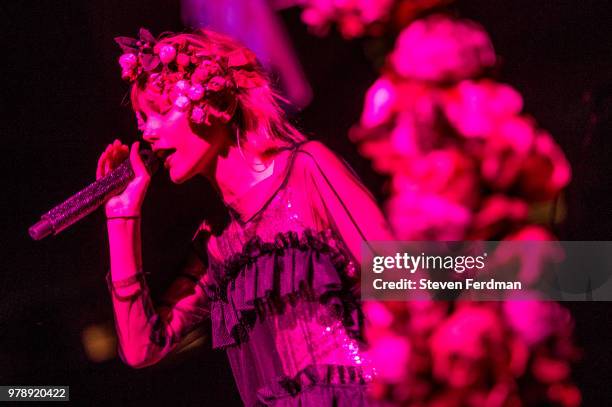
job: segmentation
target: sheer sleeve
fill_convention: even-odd
[[[154,307],[143,272],[124,280],[111,281],[110,273],[106,276],[113,303],[117,334],[119,338],[119,350],[122,360],[132,367],[144,367],[155,363],[173,350],[186,335],[209,315],[209,301],[203,288],[206,277],[206,268],[195,251],[187,260],[186,266],[163,296],[159,305]]]
[[[299,152],[309,175],[310,180],[309,184],[311,198],[315,211],[319,212],[320,216],[327,218],[332,227],[340,236],[355,259],[361,264],[361,243],[371,241],[394,240],[387,222],[372,196],[348,165],[321,143],[313,141],[301,146]]]

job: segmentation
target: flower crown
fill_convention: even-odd
[[[139,38],[119,37],[114,39],[124,52],[119,58],[123,79],[158,97],[163,109],[174,106],[189,113],[190,120],[197,124],[211,125],[212,118],[226,124],[233,116],[237,107],[239,94],[245,90],[266,85],[266,80],[259,71],[259,64],[254,53],[243,47],[228,53],[219,52],[212,41],[204,47],[200,44],[196,45],[186,36],[163,33],[157,41],[148,29],[140,28]]]

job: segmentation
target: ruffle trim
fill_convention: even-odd
[[[352,337],[361,339],[362,314],[354,290],[358,289],[358,276],[354,263],[342,248],[342,243],[331,230],[317,232],[307,229],[300,236],[294,231],[278,233],[273,242],[265,242],[257,235],[244,245],[243,250],[221,263],[211,262],[211,271],[214,282],[207,285],[206,290],[211,299],[211,318],[213,326],[213,347],[220,348],[248,341],[248,333],[258,318],[262,320],[266,315],[284,313],[287,306],[294,306],[301,300],[316,301],[325,306],[325,314],[330,320],[323,323],[340,320]]]
[[[285,377],[279,377],[276,382],[257,391],[258,406],[282,405],[284,401],[291,402],[291,405],[336,405],[333,401],[341,397],[346,401],[353,400],[357,404],[347,404],[357,407],[365,404],[365,386],[372,381],[372,377],[365,373],[363,368],[354,366],[334,365],[311,365],[302,370],[293,378]],[[313,391],[316,386],[337,386],[337,389],[318,392]],[[304,403],[300,404],[294,404],[296,398],[301,398]]]

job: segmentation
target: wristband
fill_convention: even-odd
[[[132,219],[137,220],[135,219],[140,219],[140,216],[138,215],[128,215],[124,216],[107,216],[107,220],[126,219]]]
[[[106,280],[108,288],[111,293],[117,300],[122,301],[129,301],[134,299],[143,293],[146,288],[145,279],[145,272],[139,271],[134,275],[117,281],[112,281],[110,270],[106,276]],[[117,290],[122,290],[127,289],[137,283],[138,288],[130,294],[126,295],[122,295],[117,292]]]

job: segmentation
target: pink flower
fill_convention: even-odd
[[[519,93],[509,86],[488,80],[478,82],[466,80],[461,82],[456,86],[443,94],[443,101],[442,106],[447,119],[460,134],[467,137],[486,137],[490,135],[498,124],[508,118],[519,114],[523,106],[523,102]]]
[[[552,336],[566,332],[574,325],[571,316],[568,311],[557,303],[548,301],[540,301],[533,299],[534,300],[502,301],[503,312],[506,320],[514,332],[531,348],[533,348],[544,342]]]
[[[179,72],[172,72],[172,71],[168,73],[164,73],[165,81],[170,84],[173,84],[179,81],[184,79],[186,76],[185,72],[177,71]]]
[[[373,84],[367,93],[361,120],[361,127],[352,131],[351,137],[358,142],[368,138],[389,137],[390,147],[394,154],[403,156],[406,160],[430,150],[439,137],[435,127],[436,119],[436,110],[435,91],[419,83],[413,82],[402,82],[396,85],[389,78],[382,77]],[[384,157],[376,157],[377,161],[384,162]],[[392,124],[396,125],[390,130],[389,128]]]
[[[410,322],[409,322],[412,333],[420,335],[429,335],[446,317],[448,307],[448,303],[444,302],[429,300],[421,300],[417,301],[407,301],[406,306],[410,311]]]
[[[137,64],[137,57],[135,54],[129,53],[125,53],[127,54],[122,54],[119,58],[119,63],[123,71],[129,71],[135,68]]]
[[[194,106],[191,113],[191,120],[195,123],[199,124],[203,123],[203,122],[205,118],[205,111],[203,108],[198,106]]]
[[[487,359],[499,358],[501,355],[494,353],[502,346],[504,338],[501,320],[493,310],[487,307],[467,305],[460,308],[441,324],[432,336],[430,345],[433,357],[433,374],[439,380],[447,384],[452,388],[468,388],[480,382],[488,373],[486,366]]]
[[[204,89],[200,84],[196,84],[192,86],[191,86],[188,91],[188,96],[191,100],[196,101],[200,100],[203,97],[204,93]]]
[[[505,240],[512,241],[551,241],[556,240],[555,236],[546,228],[541,226],[534,225],[530,225],[524,227],[518,231],[506,237]]]
[[[535,138],[532,151],[523,162],[519,177],[519,184],[521,192],[528,198],[535,201],[545,201],[555,198],[563,188],[567,186],[571,178],[571,168],[563,152],[548,133],[544,132],[538,132]]]
[[[490,39],[482,27],[476,23],[468,20],[461,20],[453,19],[440,15],[434,15],[414,22],[403,31],[398,38],[395,48],[389,59],[393,68],[400,75],[414,79],[426,81],[456,81],[473,77],[477,75],[484,69],[494,65],[496,58]]]
[[[412,164],[409,176],[418,184],[421,191],[438,195],[443,198],[466,207],[472,208],[479,202],[480,192],[480,182],[474,162],[468,156],[457,149],[448,148],[443,150],[434,150],[419,158],[413,158]]]
[[[346,38],[353,38],[362,35],[371,24],[386,20],[393,5],[393,0],[308,0],[305,2],[305,8],[302,14],[302,19],[316,34],[321,35],[327,34],[329,28],[332,23],[336,23],[342,35]]]
[[[395,91],[393,83],[387,78],[381,77],[369,88],[366,94],[364,107],[361,119],[361,124],[367,128],[374,127],[383,123],[390,119],[393,110],[395,99]]]
[[[130,81],[134,81],[137,77],[136,71],[132,69],[128,70],[122,70],[121,77],[124,80]]]
[[[366,28],[365,23],[359,15],[353,14],[343,14],[338,19],[338,25],[341,33],[344,38],[353,38],[361,36],[364,34]]]
[[[576,386],[570,383],[555,383],[549,387],[547,394],[550,400],[559,405],[565,407],[579,407],[582,403],[582,399],[580,391]]]
[[[400,382],[406,376],[408,368],[408,364],[410,357],[410,345],[407,338],[389,334],[379,338],[371,344],[369,354],[373,366],[375,366],[379,379],[394,383]]]
[[[209,77],[219,75],[221,74],[221,70],[220,66],[216,63],[212,61],[208,60],[203,60],[200,64],[196,69],[193,74],[191,79],[193,83],[200,83],[206,81]]]
[[[175,103],[178,98],[182,96],[185,96],[190,86],[189,84],[190,83],[185,80],[178,80],[177,82],[172,85],[172,84],[168,85],[171,86],[168,96],[170,100],[174,103]]]
[[[183,53],[179,53],[176,58],[176,61],[178,65],[184,67],[190,64],[190,59],[189,55]]]
[[[164,45],[160,47],[159,52],[158,54],[160,59],[163,64],[167,64],[173,61],[176,56],[177,53],[175,48],[171,45]]]
[[[323,35],[327,34],[329,21],[327,20],[328,16],[327,16],[319,10],[312,8],[306,8],[302,13],[301,17],[303,22],[310,27],[311,31],[318,35]]]
[[[421,142],[419,142],[431,135],[428,133],[419,133],[420,128],[417,117],[412,112],[408,111],[409,112],[402,112],[397,115],[395,126],[390,133],[390,146],[396,154],[402,155],[409,159],[423,154]]]
[[[212,92],[218,92],[220,91],[227,86],[227,82],[224,77],[219,76],[215,76],[207,83],[206,88],[208,90]]]
[[[181,110],[185,110],[190,104],[190,100],[186,96],[182,95],[176,98],[174,102],[174,105]]]
[[[533,362],[532,369],[534,375],[540,382],[547,383],[553,383],[562,381],[568,378],[570,374],[570,369],[568,361],[555,359],[554,358],[538,355]]]
[[[370,24],[377,21],[385,18],[389,13],[394,2],[393,0],[356,0],[356,6],[359,10],[359,13],[361,18],[365,24]]]
[[[471,226],[471,230],[468,238],[478,240],[488,240],[500,235],[505,235],[517,225],[526,220],[528,213],[528,205],[522,200],[506,196],[502,194],[495,194],[486,198],[478,211],[475,215]]]
[[[186,93],[190,86],[188,81],[184,80],[178,80],[174,86],[179,93]]]
[[[199,66],[194,72],[190,80],[194,83],[200,83],[204,81],[208,78],[208,72],[206,69],[201,66]],[[206,62],[208,61],[203,61]]]
[[[371,159],[374,170],[380,173],[393,174],[393,173],[406,171],[407,163],[405,157],[397,154],[388,138],[384,138],[386,135],[386,130],[376,131],[372,134],[357,134],[358,129],[351,134],[353,138],[357,139],[360,137],[368,139],[359,145],[360,154]]]
[[[520,171],[532,147],[533,142],[535,138],[535,132],[534,123],[530,120],[520,117],[515,117],[506,120],[498,124],[496,130],[491,136],[487,138],[482,157],[481,170],[483,178],[488,182],[490,186],[497,190],[504,190],[510,187],[516,182]]]
[[[425,193],[418,190],[418,186],[408,181],[396,186],[397,192],[386,203],[386,211],[391,225],[398,239],[403,240],[462,240],[464,236],[471,219],[471,213],[469,209],[462,205],[448,200],[436,194]]]
[[[364,314],[367,315],[369,321],[375,326],[386,328],[390,326],[393,320],[393,316],[387,309],[384,304],[380,302],[369,301],[364,304]]]
[[[521,282],[524,287],[528,287],[540,279],[543,271],[548,270],[551,265],[561,262],[565,257],[564,251],[555,238],[548,230],[543,227],[535,225],[530,225],[524,227],[517,232],[507,236],[498,246],[490,263],[492,268],[499,268],[503,274],[506,268],[513,274],[508,277]],[[514,272],[518,268],[518,272]]]

